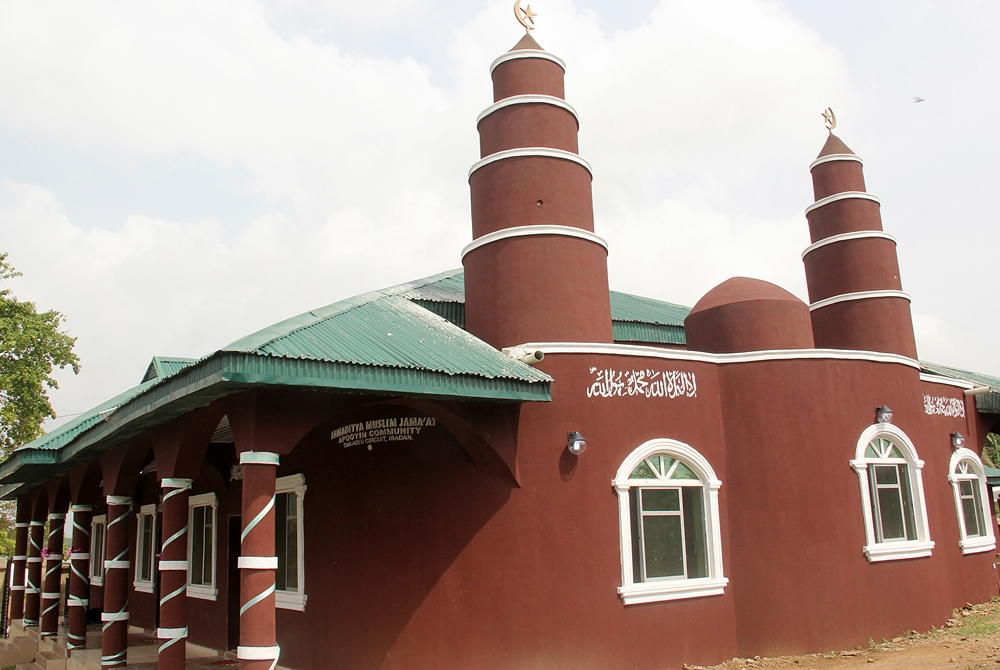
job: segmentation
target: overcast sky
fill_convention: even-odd
[[[488,64],[521,37],[509,1],[315,0],[78,3],[0,0],[0,249],[25,276],[10,283],[19,297],[64,313],[84,368],[79,377],[63,374],[53,405],[66,418],[138,383],[152,355],[201,356],[275,321],[355,294],[460,266],[460,250],[471,238],[467,169],[478,157],[475,116],[492,102]],[[820,112],[829,105],[838,113],[838,135],[864,159],[868,190],[881,198],[884,229],[896,236],[904,290],[910,292],[919,352],[922,359],[1000,375],[994,276],[1000,228],[997,224],[1000,2],[983,1],[762,0],[533,0],[539,44],[568,61],[566,96],[581,114],[580,153],[593,164],[597,232],[609,241],[611,287],[691,306],[708,290],[733,274],[766,278],[807,299],[800,253],[809,242],[803,209],[813,201],[808,166],[826,140]]]

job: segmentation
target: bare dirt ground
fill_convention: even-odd
[[[924,633],[913,632],[890,640],[874,641],[862,648],[799,656],[789,656],[766,658],[734,659],[703,670],[754,670],[768,668],[798,668],[804,670],[837,670],[887,668],[914,670],[958,669],[967,670],[1000,669],[1000,598],[994,597],[991,602],[980,605],[968,605],[956,611],[943,628]],[[692,670],[702,666],[684,666]]]

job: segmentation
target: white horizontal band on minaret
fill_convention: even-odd
[[[545,147],[528,147],[505,150],[489,155],[477,162],[470,169],[468,175],[469,179],[479,169],[494,162],[510,158],[527,157],[540,157],[561,159],[577,163],[583,167],[593,176],[593,172],[589,163],[577,154],[563,150]]]
[[[863,166],[863,161],[861,157],[853,154],[831,154],[815,159],[809,166],[810,171],[817,166],[825,163],[839,161],[851,161],[861,163]]]
[[[66,515],[64,514],[66,513],[52,513],[48,515],[48,519],[51,520],[64,520]]]
[[[126,496],[112,495],[107,495],[107,505],[113,505],[117,506],[132,505],[132,499]]]
[[[70,509],[74,512],[92,512],[94,509],[94,505],[73,504]]]
[[[806,208],[805,213],[806,215],[815,210],[831,203],[848,199],[862,199],[872,201],[880,205],[879,199],[875,196],[866,192],[854,191],[848,191],[835,194],[822,198]]]
[[[504,239],[518,237],[544,235],[552,235],[570,237],[586,240],[598,244],[608,251],[608,244],[604,239],[594,233],[576,227],[556,225],[530,225],[503,229],[483,235],[464,247],[461,254],[463,259],[470,252],[482,246]]]
[[[534,58],[548,60],[560,66],[566,72],[566,64],[562,59],[552,54],[541,50],[527,49],[525,50],[518,50],[505,53],[495,59],[490,66],[490,73],[492,74],[496,67],[505,62],[517,59],[528,58]]]
[[[809,309],[811,311],[842,302],[881,298],[900,298],[910,301],[911,299],[910,295],[905,292],[897,290],[877,290],[875,291],[867,291],[848,293],[833,296],[810,304]]]
[[[863,230],[830,236],[808,246],[801,254],[802,260],[811,252],[826,245],[844,241],[874,238],[881,239],[885,239],[896,243],[896,239],[891,235],[882,231],[868,230]]]
[[[513,96],[500,100],[484,110],[477,118],[476,125],[478,126],[482,120],[497,110],[510,106],[528,104],[544,104],[561,108],[569,112],[576,120],[579,129],[579,118],[575,109],[564,100],[555,96],[543,95],[527,94]]]

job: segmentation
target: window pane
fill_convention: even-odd
[[[204,547],[204,541],[205,507],[200,506],[193,508],[193,520],[191,533],[192,543],[192,555],[191,574],[190,578],[191,584],[198,585],[203,585]]]
[[[906,539],[899,489],[894,487],[878,489],[878,502],[882,531],[882,538],[887,540],[892,539]]]
[[[685,542],[687,578],[705,577],[708,575],[707,566],[707,547],[703,506],[703,488],[688,487],[683,489]]]
[[[906,465],[898,465],[903,505],[906,538],[909,540],[916,540],[917,538],[912,498],[910,487],[910,482]]]
[[[287,590],[285,572],[287,568],[286,545],[286,522],[288,502],[288,494],[282,493],[275,496],[275,548],[278,564],[278,568],[275,575],[275,585],[277,590]]]
[[[963,498],[962,503],[965,526],[966,536],[980,536],[980,526],[977,514],[976,504],[974,498]]]
[[[876,466],[875,468],[877,484],[883,485],[893,485],[898,484],[898,478],[896,466]]]
[[[639,501],[639,489],[633,488],[629,490],[631,517],[630,521],[631,525],[632,551],[633,569],[633,581],[638,582],[643,581],[642,572],[642,540],[639,527],[640,508]]]
[[[213,520],[214,512],[212,506],[206,506],[205,511],[204,556],[203,569],[203,584],[210,586],[214,584],[213,574],[214,570],[214,557],[213,553],[214,535],[214,527]]]
[[[645,565],[645,570],[647,578],[678,576],[684,576],[681,522],[680,516],[645,516],[643,520],[643,530]]]
[[[635,479],[656,479],[656,478],[652,470],[644,460],[634,469],[630,475],[630,478]]]
[[[287,561],[286,568],[286,589],[291,590],[298,590],[298,524],[297,513],[298,509],[296,493],[288,493],[287,509],[286,556]]]
[[[966,480],[959,482],[960,493],[964,496],[973,496],[973,482]]]
[[[694,480],[698,479],[697,475],[687,466],[683,463],[679,463],[672,476],[673,479]]]
[[[902,454],[898,448],[894,444],[889,453],[889,458],[898,458],[902,459],[904,458]]]
[[[151,581],[152,547],[152,516],[148,514],[142,514],[140,518],[142,529],[140,580],[144,581]]]
[[[643,511],[680,511],[680,505],[679,490],[675,489],[642,489],[642,495]]]

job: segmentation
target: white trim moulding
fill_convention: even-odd
[[[593,172],[591,164],[577,154],[563,150],[545,147],[526,147],[506,150],[489,155],[475,163],[470,169],[468,175],[469,179],[479,169],[494,162],[511,158],[526,157],[536,157],[560,159],[576,163],[585,168],[593,178]]]
[[[639,604],[672,600],[722,595],[729,580],[725,577],[716,579],[695,579],[654,581],[619,587],[618,592],[625,605]]]
[[[557,107],[565,110],[572,114],[579,129],[579,117],[575,109],[563,99],[554,96],[534,94],[526,94],[505,98],[495,103],[481,112],[476,121],[477,128],[480,122],[495,111],[511,106],[527,104],[543,104]]]
[[[816,166],[830,162],[843,161],[852,161],[860,163],[863,165],[863,161],[861,157],[853,154],[831,154],[815,159],[809,166],[809,171],[816,167]]]
[[[896,240],[892,235],[882,231],[868,230],[863,230],[835,235],[822,239],[817,242],[810,245],[802,252],[801,257],[804,260],[809,253],[827,245],[845,241],[861,239],[877,238],[890,240],[895,244]]]
[[[496,67],[503,63],[513,60],[524,58],[535,58],[548,60],[560,66],[566,72],[566,64],[562,59],[550,53],[540,50],[528,49],[508,52],[496,58],[492,63],[490,67],[490,73],[492,74]]]
[[[926,382],[952,386],[964,389],[970,389],[976,387],[973,383],[968,381],[950,378],[928,373],[920,373],[919,377],[921,381]]]
[[[806,216],[813,211],[831,203],[843,200],[852,199],[857,199],[868,200],[880,205],[880,200],[875,196],[866,192],[852,191],[847,191],[828,196],[816,201],[805,209]]]
[[[935,541],[902,541],[898,542],[886,542],[865,546],[863,551],[870,562],[877,562],[895,560],[904,560],[932,556],[932,550],[935,545]]]
[[[613,355],[720,364],[726,364],[783,360],[815,360],[822,359],[867,361],[881,363],[894,363],[920,369],[918,360],[896,354],[856,350],[816,349],[790,349],[718,354],[675,349],[662,349],[650,346],[596,343],[554,342],[531,342],[517,345],[529,350],[539,350],[546,354],[580,354]]]
[[[553,235],[577,238],[589,241],[601,246],[608,252],[608,244],[604,239],[592,232],[570,226],[550,225],[530,225],[503,229],[481,236],[463,248],[461,255],[463,259],[469,253],[478,248],[503,239],[518,237],[542,235]]]
[[[883,298],[901,298],[911,302],[911,296],[903,291],[893,290],[879,290],[875,291],[867,291],[848,293],[833,296],[810,304],[809,308],[810,312],[824,307],[843,302],[861,300]]]

